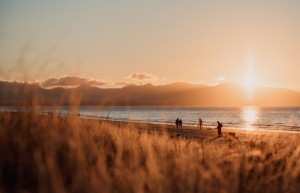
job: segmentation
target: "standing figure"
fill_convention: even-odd
[[[181,130],[182,128],[182,120],[180,119],[179,122],[179,126]]]
[[[175,122],[176,126],[177,131],[179,127],[179,118],[177,118]]]
[[[203,119],[199,118],[199,126],[201,130],[202,128],[202,120]]]
[[[218,133],[218,137],[222,137],[222,130],[221,132],[222,128],[222,123],[221,123],[218,121],[217,120],[218,126],[217,125]]]

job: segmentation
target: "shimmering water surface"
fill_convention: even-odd
[[[183,119],[183,124],[192,125],[197,125],[199,117],[201,117],[204,126],[215,126],[217,121],[222,122],[223,126],[233,128],[251,130],[257,130],[272,129],[281,130],[300,131],[300,107],[247,107],[225,108],[182,107],[102,107],[84,106],[77,109],[81,117],[87,117],[99,119],[120,120],[128,121],[147,122],[156,123],[173,124],[177,117]],[[70,108],[65,106],[59,107],[41,107],[37,110],[45,114],[55,111],[55,112],[64,116],[71,112]],[[1,111],[33,111],[38,109],[36,109],[21,107],[0,107]]]

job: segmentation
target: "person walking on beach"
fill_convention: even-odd
[[[182,120],[180,119],[179,122],[179,126],[181,130],[182,128]]]
[[[175,122],[176,126],[177,131],[179,127],[179,118],[177,118]]]
[[[217,125],[218,133],[218,137],[222,137],[222,130],[221,132],[222,126],[222,122],[221,124],[218,120],[217,122],[218,126]]]
[[[202,120],[203,119],[199,118],[199,128],[202,129]]]

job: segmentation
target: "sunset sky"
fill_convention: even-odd
[[[157,84],[176,82],[186,82],[211,85],[226,82],[240,83],[249,87],[254,86],[261,86],[282,87],[300,90],[300,0],[244,0],[228,0],[224,1],[210,0],[185,1],[175,0],[160,1],[156,0],[147,1],[137,0],[109,0],[105,1],[89,0],[15,0],[0,0],[0,79],[7,80],[43,80],[54,77],[69,76],[87,77],[106,82],[115,83],[124,83],[132,81],[150,82]]]

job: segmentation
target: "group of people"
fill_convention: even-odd
[[[177,118],[175,122],[176,126],[176,129],[182,129],[182,120],[178,118]]]
[[[217,128],[216,128],[218,133],[218,137],[222,137],[222,126],[223,126],[221,122],[217,121]],[[182,129],[182,120],[178,118],[177,118],[175,122],[176,126],[176,129]],[[202,126],[203,122],[201,118],[199,118],[199,122],[198,126],[201,130],[202,128]]]

